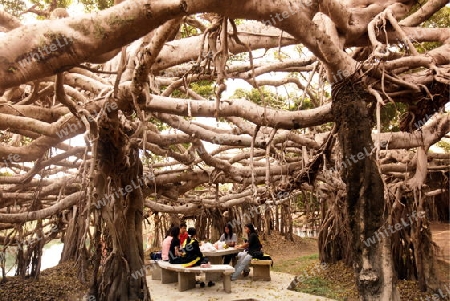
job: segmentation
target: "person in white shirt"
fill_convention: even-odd
[[[225,242],[226,245],[230,247],[234,247],[236,245],[237,241],[237,235],[233,232],[232,227],[230,224],[226,224],[224,228],[224,233],[220,236],[219,241],[224,242]],[[229,264],[234,257],[236,257],[236,254],[232,254],[223,256],[224,258],[224,264]]]

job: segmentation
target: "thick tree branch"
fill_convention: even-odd
[[[50,207],[40,210],[14,214],[6,214],[0,213],[0,220],[4,223],[24,223],[29,221],[33,221],[39,219],[44,219],[49,217],[60,212],[65,209],[67,209],[74,205],[84,196],[85,192],[81,191],[72,194],[66,197],[61,201]]]
[[[20,22],[18,19],[2,10],[0,10],[0,27],[2,27],[8,30],[8,31],[19,27],[21,26]]]
[[[301,111],[293,111],[293,112],[261,107],[249,101],[241,99],[232,99],[234,100],[222,101],[219,117],[241,117],[258,125],[276,127],[282,129],[299,129],[319,125],[332,120],[330,111],[331,105],[327,104],[318,108]],[[205,117],[214,117],[215,107],[214,102],[204,101],[198,101],[164,97],[153,95],[151,101],[146,105],[146,109],[150,112],[154,112],[176,114],[180,116]]]
[[[122,46],[144,35],[167,20],[189,14],[208,11],[224,14],[232,18],[244,18],[261,20],[270,18],[270,14],[276,12],[280,13],[292,9],[291,4],[288,0],[263,5],[258,1],[247,1],[243,4],[241,0],[233,0],[226,3],[213,3],[209,1],[202,1],[186,0],[181,1],[171,0],[167,1],[157,0],[148,3],[144,0],[130,2],[125,2],[101,12],[76,18],[68,18],[41,22],[37,25],[25,26],[9,32],[7,36],[0,38],[0,42],[5,45],[0,51],[0,57],[4,58],[0,66],[0,77],[5,79],[0,84],[0,89],[5,89],[32,80],[57,73],[66,68],[80,63],[94,57]],[[333,70],[355,70],[355,64],[347,54],[336,47],[324,33],[317,29],[317,27],[305,13],[305,8],[297,7],[296,18],[287,18],[275,25],[301,40],[309,49],[317,55]],[[83,30],[84,26],[91,26],[101,29],[96,31],[90,32]],[[57,43],[57,51],[50,52],[44,49],[54,48]],[[33,61],[33,56],[39,57],[38,62]],[[45,50],[46,55],[40,54]],[[36,53],[35,49],[42,49]]]
[[[387,133],[382,133],[380,137],[381,149],[408,149],[421,146],[425,146],[427,148],[440,140],[450,131],[450,114],[446,113],[432,118],[431,122],[420,129],[412,133],[401,132]],[[375,142],[375,137],[373,137],[373,138]]]

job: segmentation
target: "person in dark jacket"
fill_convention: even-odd
[[[169,258],[169,262],[172,264],[177,264],[182,263],[181,261],[181,257],[182,253],[180,249],[180,242],[179,238],[180,232],[180,228],[177,226],[171,228],[171,232],[170,236],[172,236],[172,239],[170,244],[168,256]]]
[[[253,224],[250,223],[245,225],[244,230],[248,236],[248,241],[236,248],[243,248],[248,250],[243,252],[238,253],[238,259],[237,263],[235,267],[235,271],[231,278],[232,281],[237,280],[242,271],[244,276],[248,276],[249,272],[249,265],[253,257],[260,255],[262,247],[255,229],[254,228]]]
[[[182,257],[183,268],[184,267],[189,267],[196,266],[200,265],[204,257],[200,249],[199,243],[196,238],[196,229],[192,227],[190,227],[187,232],[188,234],[188,238],[186,239],[182,249],[184,253]]]

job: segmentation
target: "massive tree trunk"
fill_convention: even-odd
[[[100,268],[100,272],[94,282],[93,293],[97,295],[98,300],[141,300],[146,301],[151,299],[147,285],[143,263],[144,258],[143,243],[143,233],[142,228],[144,200],[141,187],[145,182],[142,164],[139,158],[139,152],[137,146],[131,144],[130,137],[133,133],[122,123],[117,110],[110,112],[104,112],[101,116],[99,122],[99,133],[98,156],[99,161],[98,172],[96,176],[96,193],[99,198],[107,201],[100,209],[105,231],[107,248],[111,250],[107,255],[104,265]]]
[[[347,198],[347,210],[354,258],[353,265],[355,270],[356,282],[361,300],[399,300],[399,295],[396,289],[391,252],[391,235],[383,235],[382,231],[387,224],[388,211],[385,205],[384,196],[384,185],[375,160],[375,155],[371,152],[373,145],[371,133],[373,124],[372,115],[376,103],[374,97],[367,92],[367,88],[357,77],[353,76],[337,84],[332,87],[332,110],[338,129],[338,135],[343,154],[343,179],[346,184]],[[379,241],[370,241],[376,237]]]

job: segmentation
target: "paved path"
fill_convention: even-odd
[[[266,301],[290,301],[294,300],[311,301],[332,301],[332,299],[325,298],[292,291],[286,289],[292,280],[294,276],[285,273],[271,272],[271,276],[272,280],[270,282],[262,281],[252,281],[250,277],[232,282],[232,293],[228,294],[224,292],[222,283],[217,283],[212,287],[199,288],[199,285],[194,289],[183,292],[178,292],[176,283],[170,284],[161,284],[160,280],[152,280],[151,277],[147,277],[148,284],[150,289],[151,296],[153,301],[179,301],[183,300],[202,301],[228,301],[239,300]]]

